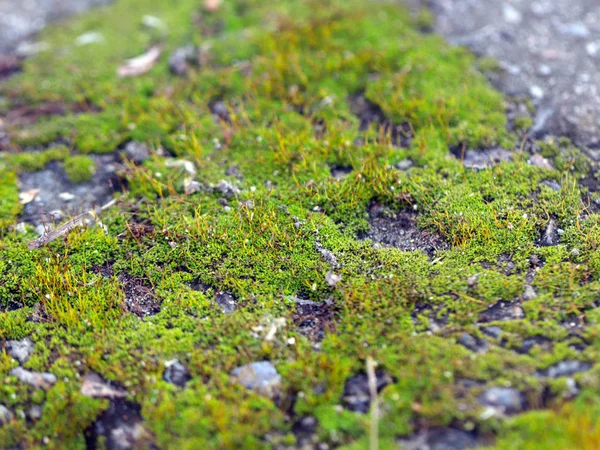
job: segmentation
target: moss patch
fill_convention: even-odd
[[[78,105],[8,125],[11,149],[1,154],[0,191],[0,340],[31,338],[36,348],[24,368],[53,373],[59,381],[47,391],[33,389],[8,373],[18,362],[0,352],[0,402],[16,414],[0,431],[0,441],[12,447],[84,448],[96,423],[110,424],[115,401],[83,396],[80,385],[91,371],[128,393],[119,403],[142,421],[139,446],[151,442],[162,448],[254,448],[294,446],[304,438],[295,423],[307,416],[317,419],[309,438],[333,446],[362,445],[376,429],[383,446],[427,428],[451,426],[499,443],[539,444],[545,420],[553,431],[583,423],[593,434],[598,428],[579,402],[596,402],[598,349],[597,306],[600,273],[598,216],[587,199],[593,198],[594,183],[582,188],[578,181],[595,173],[581,152],[564,140],[527,145],[507,130],[504,98],[481,77],[472,54],[419,31],[429,23],[426,14],[415,20],[397,4],[366,5],[364,1],[227,1],[216,12],[207,12],[194,0],[181,0],[162,5],[146,0],[123,0],[43,32],[51,49],[26,61],[23,73],[1,86],[7,109],[48,104]],[[73,183],[93,176],[91,153],[115,152],[132,139],[152,147],[151,156],[139,165],[125,162],[119,171],[128,190],[97,219],[32,252],[26,247],[33,234],[15,227],[20,209],[16,173],[43,168],[49,161],[62,161]],[[347,409],[345,381],[366,371],[370,360],[392,381],[379,392],[380,419]],[[282,376],[277,398],[269,399],[233,383],[230,374],[235,367],[268,359]],[[482,393],[497,386],[517,389],[528,412],[511,419],[481,403]],[[147,74],[125,79],[117,76],[118,65],[159,42],[163,56]],[[483,152],[501,146],[510,156],[479,171],[464,167],[466,150]],[[194,48],[185,76],[171,74],[168,59],[178,47]],[[189,370],[190,379],[181,389],[162,377],[174,358]],[[101,42],[78,47],[76,38],[91,29],[105,36]],[[554,169],[529,164],[531,147],[552,161]],[[583,368],[550,379],[563,361],[580,361]],[[218,299],[235,298],[235,311],[226,315]],[[575,431],[560,441],[577,448],[583,438]],[[160,28],[143,26],[144,14],[159,18]],[[28,411],[41,404],[42,417],[32,418]],[[570,407],[574,388],[582,396]],[[359,97],[368,106],[356,112]],[[385,238],[390,228],[401,237]]]

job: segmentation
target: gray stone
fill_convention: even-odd
[[[10,340],[6,342],[7,351],[9,355],[19,362],[20,364],[24,364],[29,358],[34,351],[35,345],[29,338],[24,338],[20,340]]]
[[[406,158],[402,160],[395,164],[395,167],[400,170],[407,170],[413,166],[415,164],[409,159]]]
[[[490,336],[497,339],[501,336],[503,331],[500,327],[494,326],[490,327],[486,327],[482,328],[482,331],[489,336]]]
[[[115,388],[101,378],[98,374],[92,372],[85,375],[81,388],[81,394],[88,397],[97,398],[106,398],[113,399],[126,397],[127,393],[123,390]]]
[[[485,352],[487,349],[487,342],[484,340],[480,340],[465,332],[461,335],[457,341],[459,344],[470,350],[474,352]]]
[[[482,394],[478,399],[481,404],[485,406],[489,406],[498,409],[501,413],[509,414],[518,413],[524,409],[524,399],[522,394],[517,389],[500,387],[492,387]]]
[[[149,147],[145,144],[138,141],[131,141],[126,144],[125,149],[125,157],[130,160],[136,164],[140,164],[150,157],[150,151]]]
[[[27,414],[29,418],[36,421],[40,419],[42,415],[43,410],[41,406],[39,405],[34,405],[29,409],[28,414]]]
[[[278,397],[281,385],[281,377],[272,363],[268,361],[255,362],[236,368],[232,371],[230,375],[232,379],[246,388],[255,391],[260,394],[272,398]]]
[[[537,297],[537,293],[531,285],[526,285],[522,297],[525,301],[534,299]]]
[[[554,168],[550,161],[546,158],[539,154],[534,154],[529,158],[528,163],[537,167],[549,170],[554,170]]]
[[[179,387],[184,387],[185,385],[191,378],[189,371],[186,366],[179,361],[180,360],[174,359],[176,360],[167,361],[165,364],[165,370],[163,374],[163,379],[167,382],[175,385]]]
[[[13,49],[24,39],[41,30],[50,22],[73,14],[80,13],[94,6],[108,3],[112,0],[41,0],[9,1],[0,1],[0,52]]]
[[[500,163],[512,160],[512,152],[508,150],[500,148],[494,148],[496,149],[473,150],[469,149],[464,153],[464,157],[457,154],[457,157],[462,158],[463,165],[467,168],[471,168],[477,170],[481,170],[495,166]]]
[[[0,404],[0,426],[7,424],[13,417],[13,415],[9,409],[4,406],[4,405]]]
[[[194,46],[186,46],[178,48],[173,52],[169,58],[169,67],[171,72],[175,75],[180,76],[184,76],[189,70],[191,65],[198,64],[197,51]]]
[[[555,181],[551,180],[544,180],[540,183],[547,186],[551,189],[555,191],[560,191],[561,189],[561,188],[560,184]]]
[[[449,39],[452,43],[469,47],[475,54],[493,58],[499,62],[501,69],[486,74],[492,83],[510,96],[531,96],[536,110],[535,125],[530,136],[538,138],[548,134],[570,136],[576,144],[593,147],[600,142],[600,72],[597,65],[597,59],[600,52],[600,2],[595,0],[483,1],[471,0],[406,0],[413,6],[430,8],[435,19],[434,30]]]
[[[575,360],[566,360],[558,363],[552,366],[545,370],[536,372],[536,375],[546,377],[552,378],[556,378],[568,376],[571,376],[577,373],[589,370],[592,366],[592,363]]]
[[[22,368],[23,367],[17,367],[9,370],[9,376],[13,376],[17,378],[22,382],[26,384],[30,385],[36,388],[48,389],[55,384],[57,380],[56,376],[50,373],[33,372]]]
[[[232,294],[227,292],[219,292],[215,297],[215,301],[218,305],[224,314],[230,314],[236,311],[237,307],[237,301],[236,297]]]
[[[225,197],[230,198],[235,195],[239,194],[241,192],[239,188],[231,183],[225,180],[221,180],[215,187],[215,189],[224,195]]]

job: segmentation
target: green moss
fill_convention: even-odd
[[[317,436],[331,446],[363,446],[372,435],[371,418],[340,407],[346,379],[364,371],[370,358],[394,380],[381,393],[378,432],[382,448],[422,427],[457,425],[497,434],[500,449],[514,442],[539,444],[545,420],[559,444],[575,449],[582,442],[577,432],[559,436],[561,427],[584,422],[592,432],[596,426],[577,403],[571,421],[565,380],[547,381],[534,375],[565,359],[598,360],[599,228],[577,180],[594,174],[585,155],[565,140],[538,143],[556,170],[534,167],[518,149],[510,160],[479,171],[468,169],[448,149],[454,146],[515,148],[519,140],[506,129],[505,99],[481,77],[482,61],[416,29],[425,24],[395,4],[368,5],[361,1],[228,1],[210,15],[195,0],[181,0],[163,5],[145,0],[122,0],[43,32],[51,50],[26,60],[24,73],[0,87],[10,105],[63,102],[71,113],[9,128],[14,152],[0,155],[0,339],[30,338],[37,344],[26,368],[54,373],[60,381],[47,391],[30,389],[7,372],[18,363],[0,353],[0,403],[17,412],[43,404],[42,420],[30,420],[20,414],[0,431],[0,442],[23,447],[85,448],[84,431],[109,403],[81,395],[81,377],[92,371],[127,389],[127,400],[140,405],[148,439],[161,448],[265,448],[294,442],[293,421],[308,415],[318,418]],[[132,139],[152,147],[152,156],[137,167],[127,162],[120,171],[128,189],[114,207],[103,212],[99,223],[79,228],[33,252],[26,248],[31,235],[11,231],[20,211],[16,175],[61,160],[73,183],[91,179],[95,161],[86,154],[113,152]],[[433,236],[447,244],[427,253],[389,248],[363,238],[369,227],[369,206],[376,202],[414,218],[423,236]],[[487,418],[477,398],[488,386],[516,386],[534,406],[550,391],[556,412],[532,412],[514,419]],[[282,377],[281,396],[273,401],[235,385],[229,375],[234,368],[258,360],[271,360]],[[154,42],[161,42],[164,54],[150,72],[127,80],[115,73],[122,60],[141,54]],[[199,44],[204,60],[181,78],[169,73],[167,58],[177,46]],[[352,112],[363,95],[372,114],[410,130],[410,144],[400,147],[381,122],[364,123]],[[525,317],[480,324],[478,318],[499,301],[518,302]],[[163,380],[167,360],[178,359],[189,368],[191,380],[181,389]],[[595,369],[575,376],[584,398],[592,398],[598,387]],[[473,353],[456,342],[464,332],[488,341],[487,353]],[[559,246],[538,245],[551,218],[562,231]],[[74,45],[77,35],[95,29],[106,38],[92,47]],[[225,316],[214,297],[225,292],[236,297],[237,311]],[[167,32],[139,27],[145,13],[163,20]],[[562,324],[583,317],[588,325],[579,336],[570,335]],[[132,312],[139,301],[151,302],[159,313],[140,317]],[[526,354],[517,352],[530,337],[549,341]],[[310,323],[321,325],[322,341],[304,333]],[[294,299],[316,302],[308,318]],[[352,169],[342,180],[332,177],[332,167]],[[198,191],[189,194],[190,165],[194,168]],[[486,325],[502,328],[499,340],[483,332]],[[525,302],[524,291],[530,283],[538,296]],[[408,159],[414,166],[400,171],[393,165]],[[522,131],[531,125],[524,117],[515,124]],[[556,191],[542,183],[550,179],[561,186]],[[572,346],[588,344],[580,354]],[[330,271],[342,278],[333,284]]]
[[[16,185],[16,174],[3,168],[0,171],[0,230],[13,221],[15,216],[20,212],[21,207],[19,203],[18,192]]]
[[[86,156],[71,156],[64,160],[64,169],[70,181],[74,183],[79,183],[90,180],[94,175],[96,171],[95,161],[91,158]]]

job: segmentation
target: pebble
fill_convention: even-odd
[[[26,225],[24,222],[20,222],[15,226],[15,230],[17,233],[22,235],[27,233]]]
[[[526,285],[525,288],[524,292],[522,296],[523,300],[531,300],[537,297],[537,293],[531,285]]]
[[[179,387],[184,387],[185,385],[191,378],[189,371],[186,366],[179,361],[180,360],[175,359],[170,361],[165,362],[165,370],[163,373],[163,379],[167,382],[175,385]]]
[[[59,198],[64,201],[67,202],[69,202],[76,198],[75,197],[74,195],[68,192],[63,192],[59,194]]]
[[[469,334],[465,332],[460,337],[457,341],[459,344],[470,350],[474,352],[481,353],[485,352],[488,347],[487,341],[476,338]]]
[[[34,351],[35,345],[29,338],[24,338],[20,340],[10,340],[6,342],[7,351],[9,355],[19,362],[20,364],[24,364],[29,358]]]
[[[589,56],[594,57],[600,52],[600,43],[598,42],[590,42],[586,44],[586,51]]]
[[[409,159],[406,158],[402,160],[395,164],[395,167],[400,170],[407,170],[413,166],[415,164]]]
[[[234,195],[241,193],[240,189],[231,183],[225,180],[221,180],[215,187],[218,191],[222,193],[225,197],[230,198]]]
[[[529,92],[532,97],[536,99],[541,99],[543,98],[545,94],[543,89],[536,85],[534,85],[530,87]]]
[[[493,387],[484,392],[478,399],[481,404],[485,406],[489,406],[497,409],[502,413],[508,414],[517,413],[524,409],[524,399],[522,394],[517,389],[500,387]]]
[[[42,235],[46,234],[46,226],[42,224],[40,224],[36,226],[35,230],[38,235],[38,236],[42,236]]]
[[[325,278],[327,283],[330,287],[334,287],[341,281],[342,277],[342,276],[335,273],[329,270],[326,274]]]
[[[255,391],[260,394],[272,399],[278,396],[281,385],[281,377],[272,363],[268,361],[255,362],[236,368],[232,371],[230,375],[232,379],[246,388]]]
[[[150,151],[149,147],[145,144],[138,141],[131,141],[126,144],[125,149],[125,155],[128,160],[130,160],[136,164],[140,164],[150,157]]]
[[[512,160],[512,152],[501,148],[495,148],[497,149],[473,150],[467,150],[464,155],[463,164],[466,168],[471,168],[477,170],[482,170],[496,165],[501,162]]]
[[[108,409],[102,412],[93,425],[93,440],[88,443],[88,448],[101,448],[97,440],[101,436],[105,444],[101,447],[111,450],[126,450],[142,448],[156,448],[152,443],[152,434],[145,428],[143,424],[139,405],[120,399],[111,401]]]
[[[41,418],[42,414],[43,411],[41,406],[39,405],[34,405],[29,409],[28,414],[29,418],[33,420],[38,420]]]
[[[77,37],[75,41],[76,45],[81,46],[89,45],[91,44],[100,43],[104,41],[104,37],[101,33],[92,31],[82,34]]]
[[[497,339],[501,336],[503,330],[500,327],[494,326],[490,327],[486,327],[482,328],[482,331],[489,336],[490,336]]]
[[[7,424],[13,418],[13,414],[11,412],[8,408],[1,404],[0,405],[0,426]]]
[[[551,75],[552,73],[552,69],[547,65],[543,64],[538,67],[538,74],[542,76],[547,77]]]
[[[81,394],[88,397],[97,398],[110,398],[108,399],[123,398],[127,396],[126,392],[122,390],[113,387],[101,378],[98,374],[92,372],[85,375],[81,388]]]
[[[549,170],[554,170],[553,166],[548,159],[539,154],[533,154],[530,159],[529,157],[528,163],[534,166]]]
[[[561,190],[561,186],[556,181],[550,180],[544,180],[540,183],[547,186],[551,189],[555,191],[559,191]]]
[[[48,389],[55,384],[57,380],[56,376],[50,373],[33,372],[22,368],[23,367],[17,367],[9,370],[9,376],[13,376],[17,378],[22,382],[29,385],[39,389]]]
[[[502,12],[503,18],[507,23],[515,25],[521,23],[522,19],[522,15],[516,8],[509,4],[504,4]]]
[[[195,47],[191,46],[184,46],[176,49],[171,55],[169,59],[169,68],[171,72],[175,75],[180,76],[184,76],[188,72],[190,68],[190,64],[197,62],[197,53]]]
[[[236,311],[237,307],[237,301],[236,297],[232,294],[227,292],[219,292],[215,297],[215,301],[219,306],[221,310],[224,314],[231,314]]]
[[[586,25],[582,22],[576,22],[572,23],[560,24],[558,26],[559,31],[563,34],[568,35],[579,38],[586,38],[590,36],[590,32]]]

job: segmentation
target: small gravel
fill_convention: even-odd
[[[281,382],[281,377],[272,363],[268,361],[255,362],[236,368],[232,371],[230,375],[232,379],[246,388],[255,391],[260,394],[274,399],[279,393]]]

